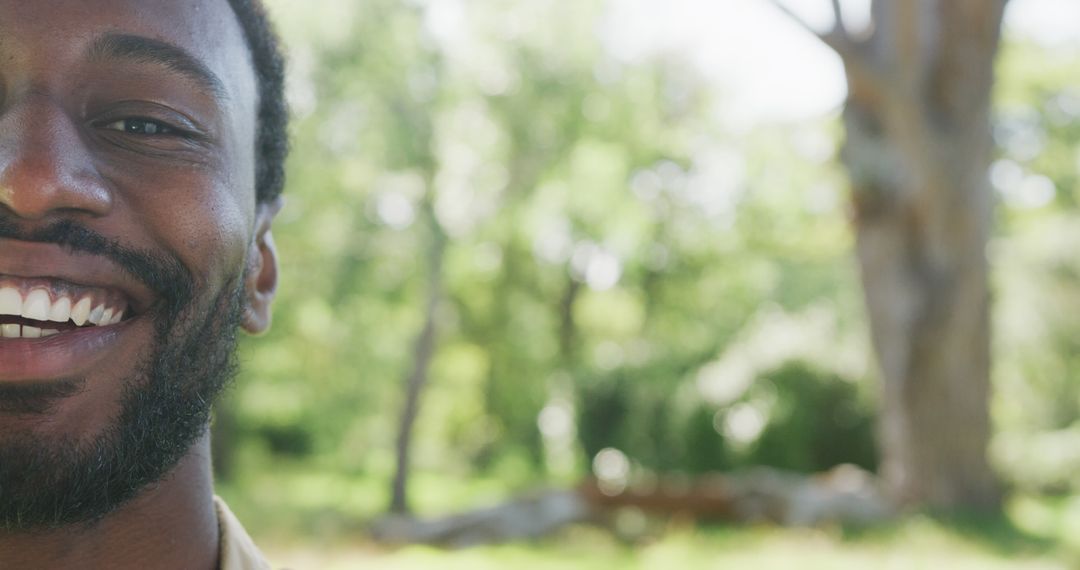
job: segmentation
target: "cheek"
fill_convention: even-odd
[[[237,113],[228,124],[220,146],[191,162],[144,157],[121,161],[99,160],[99,172],[112,184],[122,205],[116,212],[125,229],[113,234],[133,245],[143,244],[148,249],[166,252],[183,263],[195,279],[198,288],[214,293],[243,270],[255,213],[255,162],[253,141],[254,123],[245,113]]]
[[[243,204],[232,198],[231,193],[215,192],[210,195],[183,205],[166,229],[168,246],[173,252],[192,272],[196,279],[201,281],[200,286],[215,285],[215,282],[230,278],[242,269],[246,257],[249,216]]]
[[[245,262],[249,236],[254,214],[254,191],[242,179],[238,185],[235,178],[193,169],[186,172],[173,172],[168,176],[157,176],[163,182],[155,192],[126,191],[125,201],[130,211],[127,217],[137,233],[148,237],[154,244],[152,248],[164,250],[183,263],[192,274],[199,289],[209,289],[216,293],[227,280],[231,279],[241,271]]]

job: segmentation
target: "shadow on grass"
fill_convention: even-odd
[[[1006,556],[1054,552],[1061,546],[1057,541],[1028,533],[1019,528],[1006,515],[996,515],[992,516],[968,514],[958,514],[954,515],[940,515],[932,517],[937,523],[959,536],[988,550]]]
[[[844,542],[862,542],[893,541],[916,521],[921,519],[934,525],[943,533],[950,534],[987,552],[1008,558],[1047,554],[1060,552],[1061,545],[1058,541],[1026,532],[1018,527],[1004,514],[993,515],[979,514],[941,514],[926,513],[911,515],[875,526],[846,526],[841,530]]]

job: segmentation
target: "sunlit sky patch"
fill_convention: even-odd
[[[611,0],[599,33],[606,46],[618,59],[636,61],[661,51],[681,53],[698,64],[707,77],[717,85],[724,97],[723,119],[736,128],[767,120],[793,120],[818,116],[839,108],[846,90],[840,61],[832,52],[792,22],[766,0]],[[1051,47],[1080,51],[1080,3],[1073,0],[1012,0],[1007,16],[1006,33],[1011,38],[1037,42]],[[786,0],[786,4],[817,28],[825,29],[833,23],[829,0]],[[848,25],[856,29],[867,21],[869,0],[843,0]]]

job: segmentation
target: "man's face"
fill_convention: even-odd
[[[0,511],[0,526],[16,527],[11,518],[34,519],[33,509],[61,510],[63,497],[33,494],[37,488],[93,487],[97,482],[67,481],[65,471],[106,479],[97,491],[130,496],[137,488],[161,477],[201,434],[208,403],[230,374],[236,325],[257,332],[265,326],[275,280],[273,252],[267,231],[274,206],[254,203],[256,83],[241,29],[226,0],[0,0],[0,494],[21,499],[22,514]],[[54,517],[52,525],[105,514],[86,510]],[[92,466],[112,462],[106,474],[94,472]],[[38,480],[36,487],[18,482],[27,477]]]

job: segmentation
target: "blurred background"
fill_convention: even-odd
[[[1071,0],[1012,0],[1000,19],[993,0],[909,3],[887,0],[454,0],[268,0],[289,52],[293,137],[286,207],[274,228],[284,267],[273,332],[242,344],[242,375],[215,414],[215,461],[220,491],[276,565],[304,568],[726,568],[851,567],[1063,568],[1080,560],[1080,312],[1080,7]],[[898,508],[870,527],[826,520],[792,525],[782,516],[713,521],[690,508],[644,509],[632,500],[673,485],[692,490],[719,474],[768,473],[812,483],[840,464]],[[465,550],[387,544],[375,530],[504,504],[543,490],[575,490],[585,484],[620,502],[596,524],[566,526],[548,535]]]

